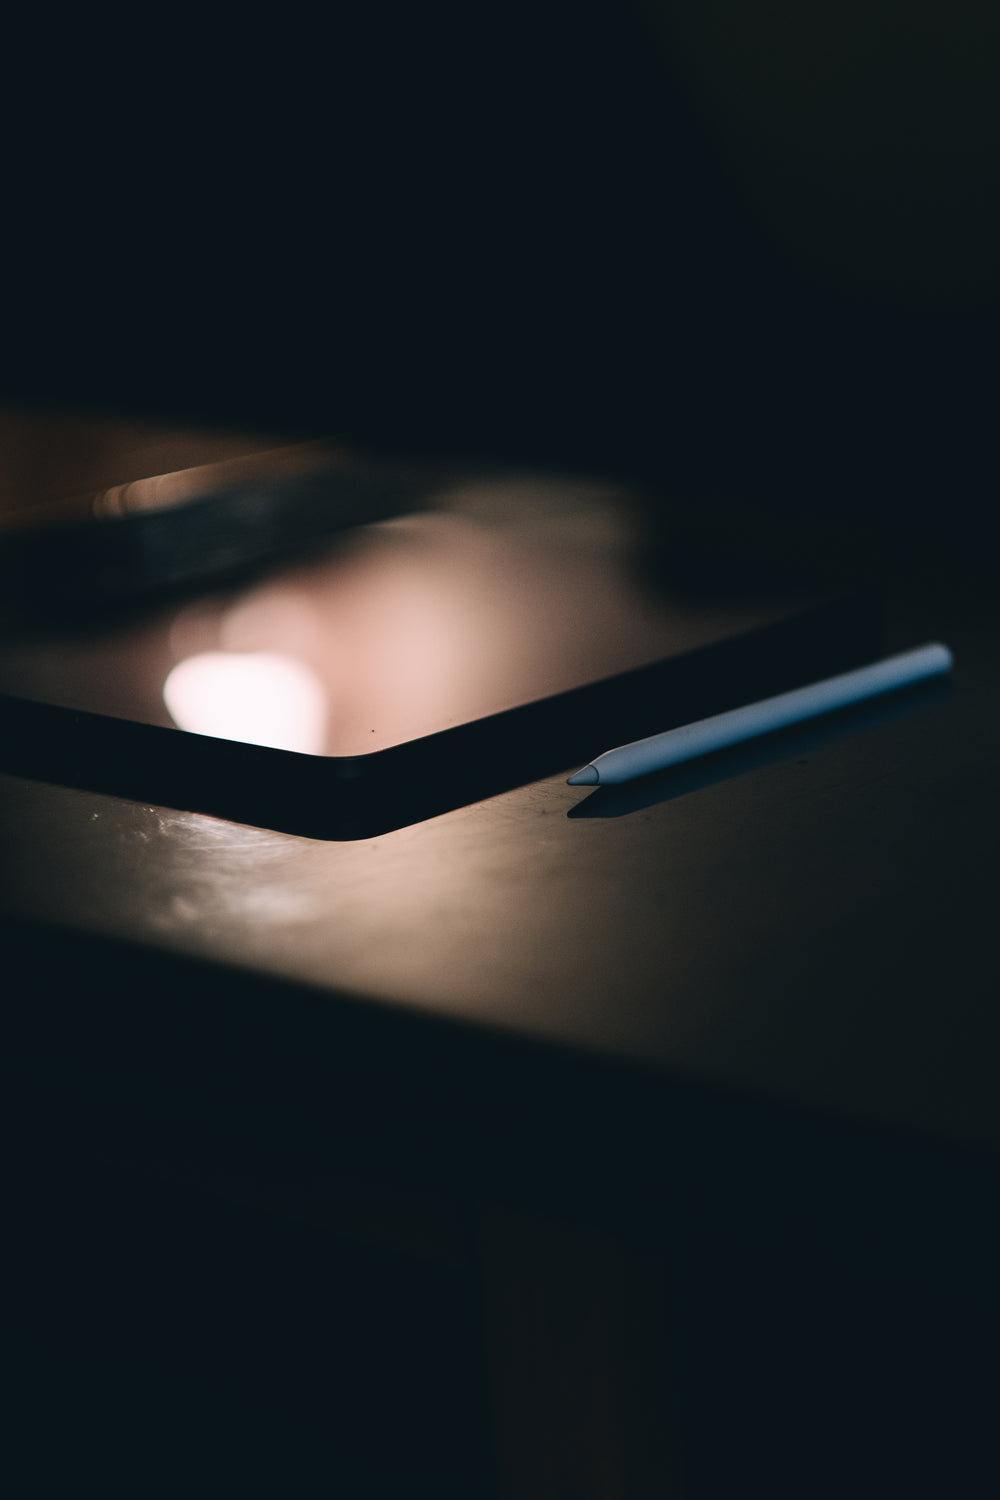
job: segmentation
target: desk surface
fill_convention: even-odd
[[[390,1026],[401,1011],[432,1015],[652,1068],[656,1073],[970,1143],[1000,1145],[1000,1099],[994,1081],[1000,1034],[992,838],[1000,723],[993,664],[1000,620],[983,595],[940,583],[903,589],[890,610],[889,650],[937,636],[953,647],[957,664],[951,690],[859,712],[619,794],[581,793],[556,776],[414,826],[357,843],[319,842],[16,778],[3,777],[3,915],[162,949],[358,1001]]]

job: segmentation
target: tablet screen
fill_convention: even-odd
[[[627,499],[609,488],[544,479],[509,479],[451,484],[419,511],[357,528],[239,587],[185,598],[127,621],[9,643],[0,651],[0,691],[23,698],[194,733],[327,757],[354,757],[395,746],[721,640],[796,611],[797,600],[697,604],[660,597],[637,580],[637,525]]]

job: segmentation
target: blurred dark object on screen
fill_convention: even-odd
[[[204,476],[204,488],[163,502],[172,474],[115,488],[124,492],[149,488],[152,503],[102,515],[99,507],[115,490],[82,499],[93,502],[87,513],[54,519],[39,506],[38,524],[8,527],[0,551],[0,628],[9,631],[95,623],[203,590],[230,589],[289,562],[333,546],[339,538],[361,526],[404,515],[427,501],[440,479],[439,471],[384,461],[343,457],[338,464],[315,463],[300,470],[251,472],[251,464],[242,480],[211,486],[212,470],[228,471],[233,465],[222,463],[195,472]]]

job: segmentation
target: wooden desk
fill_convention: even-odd
[[[433,1474],[440,1493],[495,1493],[505,1497],[898,1493],[932,1473],[940,1493],[980,1493],[992,1422],[984,1379],[995,1335],[995,1151],[1000,1142],[993,818],[1000,721],[993,668],[999,618],[985,594],[940,578],[899,587],[888,648],[940,636],[956,653],[954,688],[940,697],[883,705],[613,800],[568,788],[559,776],[367,842],[318,842],[4,777],[3,891],[9,1014],[17,1024],[22,1129],[51,1162],[80,1152],[129,1184],[152,1177],[210,1200],[427,1266],[451,1266],[463,1290],[449,1348],[488,1372],[493,1436],[471,1442],[478,1387],[470,1376],[459,1465],[441,1464],[445,1429],[410,1450],[408,1472]],[[329,1419],[334,1478],[341,1436]]]

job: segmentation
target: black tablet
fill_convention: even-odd
[[[636,571],[636,539],[627,503],[603,487],[511,478],[453,485],[422,510],[351,529],[234,585],[202,589],[116,618],[23,632],[0,647],[0,765],[8,771],[317,837],[368,837],[582,763],[606,748],[856,665],[879,651],[875,609],[856,597],[683,600],[647,586]]]

